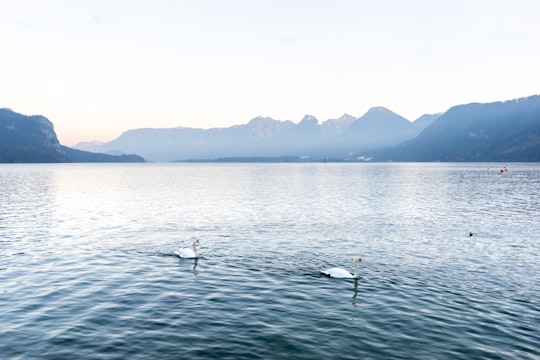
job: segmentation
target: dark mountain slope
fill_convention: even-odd
[[[429,126],[416,138],[394,147],[372,152],[373,160],[378,161],[529,161],[540,161],[540,95],[508,101],[483,104],[477,103],[455,106],[442,115]]]
[[[56,162],[64,162],[68,160],[62,149],[54,131],[53,125],[49,120],[42,116],[27,116],[14,112],[9,109],[0,109],[0,162],[14,163],[19,162],[47,163]]]
[[[121,156],[115,156],[103,154],[97,154],[69,148],[61,145],[58,140],[52,123],[46,118],[42,116],[26,116],[15,112],[9,109],[0,109],[0,163],[52,163],[75,162],[142,162],[145,160],[137,155]]]

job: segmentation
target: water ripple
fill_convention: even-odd
[[[0,351],[3,357],[25,359],[101,358],[112,359],[182,358],[263,359],[273,358],[324,359],[535,359],[540,357],[539,273],[540,243],[535,227],[539,218],[540,172],[538,165],[516,164],[503,176],[487,170],[487,164],[229,164],[217,165],[142,164],[106,166],[97,165],[0,166],[0,312],[1,316]],[[338,265],[352,271],[352,257],[362,256],[359,280],[329,279],[318,274],[321,269]],[[178,259],[173,251],[195,239],[201,240],[200,260]]]

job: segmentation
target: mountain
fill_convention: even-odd
[[[202,129],[181,127],[165,129],[136,129],[126,131],[118,138],[108,143],[92,147],[86,145],[75,148],[108,153],[114,151],[129,153],[137,153],[152,161],[194,160],[249,157],[253,158],[276,157],[299,157],[315,159],[342,159],[361,149],[367,149],[397,144],[416,136],[423,128],[383,107],[371,108],[364,116],[357,118],[346,114],[339,118],[325,121],[321,124],[313,115],[306,115],[297,125],[290,120],[282,121],[258,116],[246,124],[223,128]]]
[[[440,116],[421,132],[416,138],[398,145],[375,151],[361,151],[355,155],[371,158],[375,161],[523,161],[540,161],[540,95],[507,101],[482,104],[476,103],[454,106]]]
[[[67,158],[63,151],[54,131],[53,125],[49,120],[42,116],[25,116],[12,111],[9,109],[0,109],[0,162],[45,162],[66,162]]]
[[[145,161],[141,157],[134,155],[116,156],[87,152],[63,146],[59,143],[52,123],[46,118],[42,116],[26,116],[5,108],[0,110],[0,163],[52,163],[75,162],[141,162]]]
[[[277,137],[273,139],[273,147],[279,150],[279,154],[274,150],[273,156],[284,156],[289,155],[310,157],[313,156],[320,156],[317,151],[322,145],[325,139],[317,118],[311,115],[305,115],[303,119],[297,124],[289,128]]]
[[[404,141],[414,138],[417,134],[415,128],[410,121],[399,115],[383,107],[373,107],[364,115],[353,122],[350,126],[339,138],[339,143],[354,151],[362,149],[369,149],[398,144]]]
[[[89,149],[93,149],[97,147],[101,146],[105,144],[105,142],[98,141],[94,140],[95,141],[81,142],[77,144],[77,149],[86,151]]]
[[[430,125],[444,113],[439,113],[437,114],[425,114],[421,116],[413,122],[413,126],[418,134],[422,132],[424,129]]]
[[[331,119],[327,120],[321,124],[321,130],[324,135],[328,137],[335,137],[340,135],[344,133],[344,131],[357,119],[353,116],[348,114],[344,114],[344,115],[337,119]]]
[[[154,129],[150,128],[129,130],[125,132],[118,138],[104,145],[93,148],[92,151],[106,152],[119,151],[126,153],[140,153],[147,159],[154,161],[168,161],[198,159],[210,159],[223,156],[253,156],[266,155],[260,149],[266,149],[267,139],[272,139],[294,125],[291,121],[279,121],[268,118],[258,117],[251,120],[247,125],[237,125],[227,128],[202,129],[181,127],[165,129]]]
[[[145,159],[137,155],[133,154],[123,154],[115,155],[100,153],[96,153],[84,151],[64,146],[61,146],[63,151],[67,158],[66,162],[75,163],[134,163],[145,162]]]

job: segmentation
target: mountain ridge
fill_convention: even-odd
[[[370,148],[396,144],[416,136],[430,121],[417,125],[381,106],[370,109],[364,116],[357,118],[344,113],[340,118],[327,120],[321,123],[314,115],[305,115],[300,122],[296,124],[289,120],[277,120],[267,117],[257,116],[246,123],[225,128],[214,128],[206,129],[181,127],[154,129],[150,128],[127,130],[111,142],[95,147],[76,145],[75,148],[89,151],[112,152],[110,151],[136,152],[153,161],[204,160],[219,158],[258,157],[277,157],[302,156],[306,158],[344,158],[349,154],[364,148]],[[390,122],[401,122],[401,127],[394,129]],[[348,134],[355,131],[355,135]]]

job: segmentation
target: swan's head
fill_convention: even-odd
[[[356,262],[362,262],[362,259],[359,257],[355,257],[354,260]]]
[[[200,242],[198,239],[193,241],[193,245],[199,245],[200,243]]]

